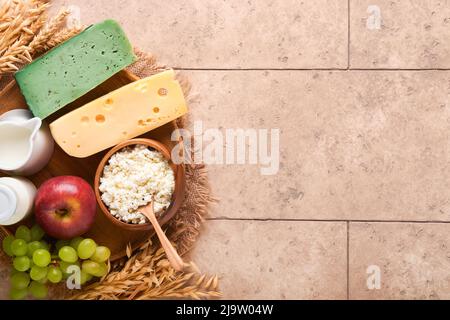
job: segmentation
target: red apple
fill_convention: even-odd
[[[38,190],[35,202],[35,213],[36,221],[49,236],[59,239],[71,239],[87,232],[94,222],[97,207],[95,195],[93,190],[87,182],[81,178],[73,176],[60,176],[50,179],[42,184]]]

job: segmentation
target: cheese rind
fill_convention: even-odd
[[[89,103],[84,106],[69,113],[50,124],[50,128],[54,139],[65,152],[74,157],[82,158],[90,156],[126,140],[131,139],[163,125],[187,113],[187,107],[181,87],[175,77],[174,70],[169,70],[127,85]]]
[[[30,109],[35,116],[43,119],[85,94],[136,60],[132,47],[124,32],[118,23],[113,20],[107,20],[90,27],[78,35],[65,42],[34,61],[16,73],[15,77]]]

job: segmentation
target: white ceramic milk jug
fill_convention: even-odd
[[[52,156],[54,148],[54,142],[47,124],[43,123],[40,118],[34,118],[29,110],[21,109],[17,109],[5,113],[0,118],[0,170],[11,175],[19,175],[26,176],[35,174],[47,165]]]

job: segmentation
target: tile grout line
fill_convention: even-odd
[[[347,5],[348,3],[348,10],[347,15],[348,13],[347,26],[347,33],[348,38],[347,49],[347,70],[350,70],[350,0],[348,0]]]
[[[174,67],[173,70],[180,71],[228,71],[233,72],[258,71],[312,71],[343,72],[351,71],[380,72],[423,72],[436,71],[445,72],[450,71],[450,68],[273,68],[269,67],[265,68],[200,68],[178,67]]]
[[[247,221],[270,222],[332,222],[336,223],[340,222],[357,223],[400,223],[423,224],[450,224],[450,221],[429,220],[425,221],[415,220],[359,220],[337,219],[288,219],[260,218],[240,218],[218,217],[210,217],[204,219],[210,221]]]
[[[350,300],[350,270],[349,266],[350,260],[350,251],[349,253],[350,247],[350,239],[350,221],[347,221],[347,261],[347,300]]]

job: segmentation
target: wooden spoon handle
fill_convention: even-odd
[[[153,226],[161,243],[161,244],[164,249],[168,259],[173,268],[177,271],[183,271],[184,267],[184,263],[182,259],[178,254],[176,250],[171,243],[162,229],[153,212],[149,212],[147,209],[146,215],[149,219]]]

